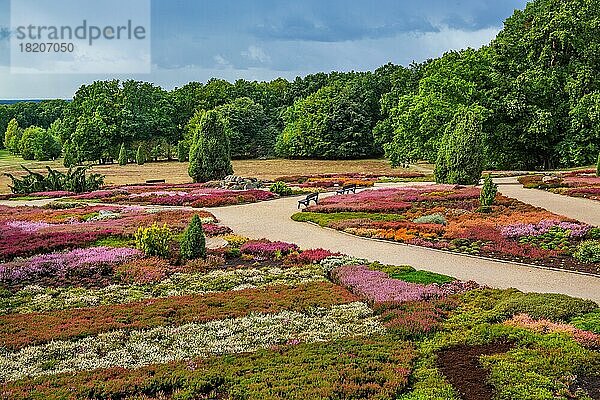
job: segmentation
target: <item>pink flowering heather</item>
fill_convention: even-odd
[[[267,258],[275,256],[277,254],[286,255],[293,251],[297,251],[299,250],[298,246],[294,244],[277,241],[278,242],[273,242],[266,240],[262,240],[260,241],[250,241],[244,244],[240,249],[243,254],[247,254]]]
[[[221,225],[219,225],[211,223],[206,223],[208,224],[202,224],[203,230],[206,235],[207,236],[211,237],[229,234],[233,232],[229,227]]]
[[[478,199],[481,190],[477,188],[467,188],[449,185],[428,185],[423,186],[400,188],[391,188],[372,190],[366,190],[356,194],[329,197],[322,200],[318,205],[312,206],[306,209],[307,211],[328,213],[341,212],[369,212],[398,213],[406,210],[410,208],[414,202],[449,201],[463,201],[467,200]]]
[[[590,226],[582,223],[575,223],[563,221],[549,220],[543,220],[536,224],[526,224],[520,223],[506,226],[501,229],[501,232],[504,237],[511,238],[516,238],[526,236],[538,236],[547,233],[551,228],[556,227],[566,230],[571,230],[570,237],[582,237],[586,235],[591,228]]]
[[[20,231],[29,233],[38,231],[38,230],[52,226],[53,225],[45,222],[35,221],[36,222],[28,221],[8,221],[5,225],[9,228],[20,230]]]
[[[28,196],[37,197],[42,197],[57,198],[70,196],[75,194],[75,193],[67,191],[47,191],[45,192],[38,192],[32,193]]]
[[[444,295],[444,291],[440,289],[437,285],[425,285],[406,282],[391,278],[384,272],[371,270],[366,265],[347,265],[338,268],[332,271],[332,276],[335,281],[348,288],[356,294],[374,303],[418,301],[435,297],[440,297]]]
[[[8,283],[13,283],[44,276],[68,276],[89,271],[99,270],[132,260],[142,256],[141,252],[137,250],[129,248],[121,248],[93,247],[95,248],[76,249],[68,252],[56,253],[35,256],[28,259],[15,261],[0,265],[0,281]]]
[[[571,336],[576,341],[586,347],[593,348],[600,348],[600,335],[577,328],[569,324],[559,323],[555,323],[551,321],[542,319],[538,320],[534,319],[526,314],[520,314],[515,316],[511,319],[505,322],[506,325],[529,329],[539,333],[549,333],[556,332],[565,333]]]
[[[95,200],[106,199],[121,195],[127,195],[128,193],[123,190],[99,190],[75,196],[73,196],[73,199],[80,200]]]

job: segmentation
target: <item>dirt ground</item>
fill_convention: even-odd
[[[317,160],[293,160],[274,159],[270,160],[234,160],[233,164],[235,175],[265,179],[273,179],[286,175],[299,175],[329,173],[350,173],[359,172],[384,174],[413,171],[431,173],[432,167],[426,164],[420,164],[407,169],[392,169],[387,160],[347,160],[339,161]],[[142,165],[132,164],[121,166],[117,164],[105,165],[95,165],[91,171],[106,175],[106,184],[129,184],[142,183],[149,179],[165,179],[167,183],[184,183],[192,182],[187,172],[188,164],[175,161],[168,162],[164,161]],[[45,171],[44,167],[48,165],[56,169],[63,169],[61,161],[45,162],[30,162],[12,156],[5,152],[0,152],[0,169],[2,173],[22,174],[21,164],[36,171]],[[8,186],[10,179],[2,174],[0,178],[0,193],[10,193]]]
[[[464,400],[492,400],[494,393],[493,387],[486,382],[488,373],[480,364],[479,359],[482,355],[490,355],[504,353],[508,351],[513,346],[509,343],[491,343],[493,344],[469,346],[458,346],[443,350],[438,353],[438,366],[442,372]]]

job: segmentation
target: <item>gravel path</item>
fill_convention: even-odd
[[[529,204],[544,208],[557,214],[566,216],[596,226],[600,226],[600,201],[581,198],[570,197],[536,189],[525,189],[517,182],[516,178],[498,178],[493,180],[499,185],[499,191],[503,194],[509,197],[515,198]]]
[[[262,238],[292,242],[303,248],[322,248],[385,263],[399,265],[406,264],[421,269],[453,276],[462,280],[473,280],[492,287],[503,288],[513,287],[526,292],[537,292],[560,293],[590,299],[600,303],[600,277],[588,276],[562,271],[549,270],[516,264],[476,258],[414,246],[370,240],[319,227],[311,224],[294,222],[290,218],[297,210],[297,200],[302,197],[293,197],[252,204],[209,209],[223,224],[232,228],[236,233],[253,238]],[[515,183],[516,178],[501,178],[496,180],[503,194],[537,206],[543,207],[558,214],[565,215],[595,225],[600,225],[600,202],[557,195],[539,190],[525,189]],[[34,202],[0,202],[0,204],[13,206],[24,205],[42,205],[50,200],[41,200]],[[377,186],[400,186],[415,185],[413,184],[386,184]]]
[[[473,258],[467,256],[389,242],[380,242],[354,236],[306,223],[299,223],[291,220],[290,216],[297,211],[297,201],[299,197],[252,204],[210,209],[222,223],[232,228],[236,233],[254,238],[262,238],[292,242],[303,248],[322,248],[385,263],[400,265],[407,264],[417,268],[453,276],[463,280],[473,280],[492,287],[503,288],[513,287],[526,292],[537,292],[560,293],[590,299],[600,303],[600,277],[589,276],[561,271],[548,270],[516,264]],[[515,197],[522,199],[523,194],[519,191]],[[545,199],[543,192],[540,201]]]

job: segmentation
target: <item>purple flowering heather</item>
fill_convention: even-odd
[[[557,227],[566,230],[570,230],[570,237],[582,237],[586,235],[591,228],[590,226],[586,224],[552,220],[543,220],[536,224],[526,224],[520,223],[506,226],[501,229],[501,232],[504,237],[511,238],[517,238],[525,236],[538,236],[549,232],[551,228]]]
[[[93,247],[94,248],[76,249],[68,252],[54,253],[36,256],[23,260],[18,260],[0,265],[0,281],[11,283],[44,276],[66,276],[87,271],[92,272],[131,260],[142,256],[141,252],[135,249],[125,248]]]
[[[366,265],[347,265],[335,269],[332,273],[333,279],[340,284],[347,287],[356,294],[365,298],[370,301],[375,303],[392,302],[402,302],[423,300],[434,297],[440,297],[448,293],[437,285],[425,285],[405,282],[400,280],[391,278],[384,272],[371,270]]]

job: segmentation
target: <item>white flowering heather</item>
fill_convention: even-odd
[[[293,287],[312,282],[327,281],[320,265],[306,265],[306,266],[287,268],[268,268],[253,269],[219,270],[208,273],[176,274],[160,282],[141,285],[113,285],[100,289],[88,289],[79,287],[53,288],[34,286],[29,286],[9,296],[0,298],[0,315],[16,313],[22,313],[41,312],[106,305],[128,303],[151,298],[159,298],[255,288],[273,285],[283,285]]]
[[[347,256],[332,256],[324,259],[320,262],[320,264],[325,272],[326,273],[330,273],[334,269],[342,266],[349,265],[364,265],[369,264],[368,260]]]
[[[381,333],[385,331],[366,303],[356,302],[327,309],[317,309],[303,313],[287,311],[276,314],[255,314],[240,318],[213,321],[202,324],[192,323],[176,327],[164,327],[128,332],[116,331],[73,341],[56,341],[43,345],[26,347],[17,352],[0,354],[0,381],[5,382],[28,377],[113,367],[136,368],[147,365],[219,354],[231,354],[255,351],[259,349],[287,343],[331,341],[347,337],[366,336]]]

